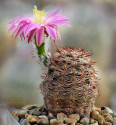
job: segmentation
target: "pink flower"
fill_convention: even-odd
[[[14,34],[16,34],[16,38],[18,36],[20,36],[21,39],[24,38],[24,40],[27,36],[28,40],[28,44],[31,41],[35,38],[37,46],[40,46],[44,41],[45,35],[47,38],[49,35],[51,39],[55,42],[57,38],[60,40],[60,34],[58,29],[58,25],[64,25],[69,26],[71,25],[67,22],[70,21],[66,18],[62,16],[59,16],[58,14],[60,11],[60,9],[57,10],[53,12],[51,12],[47,14],[43,11],[38,11],[36,6],[35,5],[33,10],[34,12],[34,16],[29,16],[27,17],[23,16],[19,16],[11,21],[9,24],[11,25],[9,29],[9,31],[13,33]]]

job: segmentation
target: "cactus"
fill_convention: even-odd
[[[98,80],[97,74],[93,67],[93,66],[95,62],[91,59],[90,58],[91,54],[90,54],[81,49],[74,49],[66,47],[62,48],[58,48],[51,56],[50,63],[48,66],[48,70],[45,74],[44,79],[40,86],[41,91],[44,97],[44,103],[49,112],[50,112],[55,116],[57,113],[62,112],[68,115],[72,113],[76,113],[80,114],[89,115],[92,110],[93,106],[94,106],[95,100],[98,94],[97,84],[97,80]]]

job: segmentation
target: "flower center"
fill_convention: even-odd
[[[43,11],[39,11],[37,8],[37,6],[34,6],[33,13],[34,11],[34,22],[37,23],[44,23],[44,17],[46,14],[44,11],[43,9]]]

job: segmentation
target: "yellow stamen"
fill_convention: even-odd
[[[37,8],[37,6],[34,6],[33,13],[34,11],[34,22],[37,23],[44,23],[44,17],[46,14],[44,11],[43,9],[43,11],[39,11]]]

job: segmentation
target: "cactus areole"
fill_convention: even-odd
[[[98,94],[97,84],[97,80],[98,78],[96,72],[93,67],[94,62],[90,59],[90,53],[86,52],[81,49],[73,49],[66,47],[64,48],[58,48],[57,51],[52,54],[51,58],[51,62],[48,66],[48,70],[45,75],[43,83],[40,86],[44,99],[45,105],[49,112],[51,112],[55,115],[60,112],[62,112],[68,115],[72,113],[76,113],[80,114],[89,115],[92,110],[93,106],[94,106],[95,100]]]

